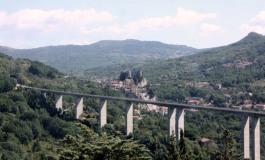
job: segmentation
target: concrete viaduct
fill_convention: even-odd
[[[127,98],[106,96],[86,94],[80,93],[75,93],[46,89],[24,86],[20,86],[25,89],[30,89],[39,91],[43,93],[51,93],[55,94],[55,106],[58,110],[63,108],[62,101],[63,95],[68,95],[76,97],[76,101],[75,118],[78,120],[83,111],[83,98],[94,98],[100,100],[100,121],[100,127],[103,127],[107,122],[107,101],[126,101],[126,133],[127,135],[133,132],[133,103],[142,104],[153,104],[159,106],[166,106],[168,109],[168,137],[173,133],[177,134],[175,136],[179,139],[180,133],[180,129],[184,130],[184,109],[191,109],[204,110],[219,111],[226,112],[239,115],[242,117],[241,130],[241,150],[243,154],[243,158],[249,159],[251,153],[252,160],[260,160],[260,117],[265,116],[265,112],[258,112],[254,111],[240,110],[225,108],[211,107],[207,107],[191,105],[175,103],[169,103],[157,101],[148,101],[144,100]],[[250,118],[252,118],[252,122],[251,131],[250,130]],[[250,142],[252,147],[250,152]],[[250,141],[250,134],[252,138]]]

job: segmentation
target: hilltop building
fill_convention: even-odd
[[[143,72],[140,70],[135,70],[133,71],[123,71],[120,73],[119,80],[121,81],[125,81],[123,82],[127,85],[137,85],[139,87],[146,87],[147,85],[147,81],[145,77],[143,76]]]
[[[105,81],[99,81],[102,87],[107,88],[105,87],[115,90],[119,91],[125,94],[127,96],[126,97],[142,99],[143,100],[156,101],[156,96],[152,93],[154,92],[150,92],[148,82],[147,84],[147,79],[143,76],[143,72],[140,70],[134,70],[132,71],[124,71],[120,72],[119,78],[116,80],[112,80],[108,81],[104,80]],[[156,112],[163,114],[167,114],[167,107],[160,107],[155,105],[149,104],[139,104],[138,106],[139,110],[137,110],[136,114],[140,115],[140,113],[141,109],[146,109],[144,110]]]
[[[199,145],[202,147],[217,147],[216,143],[214,141],[207,138],[203,138],[199,140]]]

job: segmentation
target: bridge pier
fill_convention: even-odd
[[[79,118],[82,113],[83,109],[83,97],[94,98],[104,100],[101,105],[100,112],[100,118],[101,116],[100,123],[101,127],[107,123],[106,117],[107,115],[106,106],[107,100],[112,100],[123,101],[127,102],[126,109],[126,133],[127,135],[133,132],[133,102],[138,103],[158,105],[168,106],[168,138],[174,132],[175,136],[179,139],[180,138],[179,134],[179,130],[182,129],[184,130],[184,109],[187,108],[191,109],[204,110],[219,111],[242,115],[242,123],[241,134],[242,150],[244,158],[251,158],[254,160],[260,160],[260,116],[265,116],[265,112],[248,111],[244,110],[240,110],[225,108],[196,106],[184,104],[178,104],[155,101],[150,102],[142,100],[125,98],[95,95],[79,93],[74,93],[59,91],[52,90],[48,89],[31,87],[25,86],[20,86],[25,89],[31,89],[54,94],[55,102],[55,106],[57,110],[63,109],[62,95],[77,96],[81,96],[77,99],[76,106],[77,104],[76,111],[76,118]],[[250,123],[250,116],[252,119],[251,132],[249,127]],[[177,108],[181,108],[176,112]],[[251,150],[249,145],[251,142]],[[250,140],[250,133],[252,138]]]
[[[184,113],[185,115],[184,110],[183,108],[179,108],[177,111],[177,121],[176,128],[177,134],[176,132],[177,136],[176,134],[177,138],[177,140],[180,140],[180,134],[181,128],[184,133]]]
[[[131,102],[127,102],[126,107],[126,135],[128,135],[133,132],[133,103]]]
[[[76,108],[75,109],[76,113],[75,118],[78,119],[79,119],[83,112],[83,97],[76,97]]]
[[[99,110],[100,114],[100,127],[103,127],[106,123],[107,125],[107,100],[101,99],[100,102],[100,112]]]
[[[175,135],[172,135],[176,137],[176,108],[168,107],[168,116],[167,114],[168,120],[168,141],[170,140],[170,136],[173,134]]]
[[[241,131],[241,151],[243,154],[243,158],[245,159],[249,159],[250,157],[250,131],[249,126],[250,128],[249,124],[250,118],[248,115],[244,115],[242,116]]]
[[[260,117],[252,117],[253,124],[252,125],[252,135],[253,133],[252,138],[252,160],[260,160]]]
[[[57,110],[61,110],[60,109],[62,110],[63,109],[62,96],[63,95],[55,94],[55,106]]]

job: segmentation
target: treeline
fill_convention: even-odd
[[[88,152],[91,160],[93,157],[102,156],[113,160],[118,152],[123,152],[123,148],[119,148],[116,153],[111,153],[112,148],[107,144],[127,144],[128,138],[139,141],[140,145],[134,141],[129,142],[140,148],[144,145],[148,150],[144,154],[148,153],[152,159],[194,159],[213,159],[219,156],[221,160],[232,155],[224,155],[223,151],[232,150],[235,156],[239,153],[240,135],[240,117],[229,114],[223,114],[204,111],[187,113],[185,116],[185,128],[181,143],[172,141],[169,145],[167,138],[167,117],[160,114],[152,112],[142,111],[141,116],[142,120],[135,120],[134,131],[129,137],[124,136],[125,125],[124,103],[112,102],[108,103],[108,123],[103,129],[99,129],[98,124],[98,110],[99,100],[84,99],[84,119],[82,123],[94,130],[89,130],[89,134],[84,134],[74,123],[74,105],[75,101],[74,97],[64,96],[64,105],[65,109],[63,113],[59,112],[54,109],[53,95],[44,95],[34,92],[11,91],[11,89],[7,89],[5,93],[1,93],[1,122],[1,147],[2,159],[44,159],[64,157],[65,159],[76,153],[84,152]],[[140,63],[133,67],[143,69],[144,75],[151,84],[151,88],[160,100],[178,102],[183,103],[187,97],[192,97],[194,96],[203,97],[205,101],[213,104],[218,107],[225,107],[228,100],[224,98],[224,93],[232,95],[232,100],[231,104],[240,104],[245,99],[256,99],[255,103],[264,102],[262,88],[256,87],[249,84],[264,78],[259,72],[263,72],[264,63],[262,58],[247,56],[248,50],[243,55],[238,45],[235,51],[230,45],[228,49],[223,48],[205,53],[206,57],[202,55],[195,56],[195,58],[189,57],[164,61],[156,60],[155,63],[151,62],[143,67]],[[58,71],[48,67],[38,62],[28,62],[24,65],[14,62],[8,64],[9,59],[4,59],[6,65],[1,67],[5,73],[15,71],[21,73],[25,76],[25,83],[35,85],[46,88],[55,88],[67,91],[73,91],[85,93],[121,96],[123,95],[111,90],[101,90],[95,87],[93,83],[74,78],[64,79]],[[218,83],[222,84],[225,88],[224,90],[210,90],[186,85],[188,82],[193,83],[203,81],[209,82],[211,87]],[[240,60],[253,62],[253,65],[245,68],[233,68],[225,67],[224,64],[232,63],[235,57],[241,58]],[[198,144],[201,138],[208,138],[212,140],[216,143],[216,147],[202,147]],[[222,148],[222,141],[227,138],[230,142],[234,139],[235,143],[233,148]],[[252,55],[259,56],[263,56],[263,52],[262,47],[256,51],[251,50]],[[223,131],[221,126],[229,130],[224,138],[221,133]],[[264,154],[265,142],[261,141],[261,153]],[[121,65],[118,73],[123,70],[132,70]],[[99,74],[108,72],[110,68],[106,68],[103,72],[94,72]],[[12,65],[20,66],[24,67],[22,71]],[[92,145],[95,150],[84,150]],[[57,151],[61,148],[66,144],[66,150]],[[119,136],[115,141],[111,135]],[[86,136],[97,137],[89,140]],[[78,151],[78,147],[73,148],[73,146],[83,146]],[[64,137],[62,144],[57,142]],[[234,54],[236,50],[239,53],[235,56]],[[139,155],[134,152],[134,156]],[[248,95],[251,91],[252,96]],[[130,146],[128,150],[133,149]],[[227,57],[223,56],[228,53]],[[263,125],[263,118],[261,122]],[[264,135],[260,138],[263,139]]]
[[[243,105],[244,100],[252,100],[252,105],[261,103],[265,103],[265,96],[264,92],[265,76],[264,72],[265,70],[265,37],[251,32],[247,37],[236,43],[226,46],[204,50],[200,53],[195,55],[175,59],[161,60],[155,60],[150,62],[124,65],[118,65],[102,68],[98,68],[86,71],[87,76],[96,78],[114,75],[118,78],[118,72],[126,70],[141,69],[144,75],[147,79],[151,89],[160,101],[168,101],[172,102],[185,103],[188,97],[203,97],[203,104],[218,107],[231,107]],[[192,151],[198,151],[204,154],[203,149],[198,145],[198,141],[204,137],[211,139],[220,144],[221,132],[220,125],[227,129],[231,130],[236,142],[236,149],[239,150],[240,138],[240,131],[241,117],[229,114],[224,114],[202,111],[185,114],[185,120],[186,124],[184,134],[188,141]],[[164,140],[166,139],[166,117],[153,113],[143,113],[143,118],[136,123],[134,137],[142,143],[146,145],[153,154],[157,157],[163,155],[166,144]],[[265,154],[265,143],[261,142],[261,155]],[[208,84],[207,86],[197,86],[199,82],[204,82]],[[261,119],[261,123],[263,124],[264,119]],[[264,139],[265,137],[262,135],[261,139]]]
[[[12,78],[8,77],[10,76],[5,74],[0,74],[0,93],[3,92],[7,92],[13,89],[15,89],[16,85],[16,81]]]
[[[26,159],[42,159],[48,155],[54,155],[54,154],[50,147],[54,147],[54,139],[63,138],[66,134],[73,133],[78,133],[78,129],[73,123],[64,121],[56,117],[56,111],[54,111],[53,103],[47,102],[41,94],[35,92],[13,91],[8,92],[0,94],[0,147],[1,159],[5,160]]]
[[[56,76],[62,75],[59,71],[55,69],[37,61],[32,61],[30,66],[28,70],[29,70],[29,72],[40,77],[52,78],[56,78]]]

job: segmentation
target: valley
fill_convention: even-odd
[[[134,115],[142,118],[135,118],[133,127],[134,132],[128,136],[124,135],[125,131],[124,103],[115,101],[108,104],[108,111],[107,124],[100,130],[98,121],[100,100],[84,99],[84,111],[82,120],[76,120],[74,114],[76,102],[72,97],[65,96],[63,104],[64,108],[63,112],[58,112],[54,107],[54,98],[52,94],[47,94],[45,99],[41,93],[35,91],[13,90],[17,83],[29,86],[72,92],[120,97],[130,96],[135,97],[142,95],[137,94],[137,90],[151,98],[155,95],[158,101],[173,103],[181,103],[206,107],[229,108],[240,110],[249,110],[263,112],[265,104],[264,82],[265,76],[265,36],[252,32],[238,42],[225,46],[200,50],[184,47],[175,55],[178,46],[162,44],[166,47],[161,49],[161,43],[146,42],[145,51],[149,50],[149,55],[143,54],[142,42],[128,40],[116,43],[105,41],[93,45],[96,54],[107,58],[104,54],[106,48],[113,53],[119,53],[115,60],[111,54],[112,60],[101,59],[104,64],[100,64],[96,56],[91,54],[95,59],[87,57],[88,50],[85,45],[81,54],[74,54],[79,46],[58,46],[28,50],[18,50],[4,47],[0,48],[4,52],[0,57],[0,69],[2,73],[0,89],[0,127],[1,137],[0,150],[4,159],[15,159],[19,157],[29,157],[29,159],[44,159],[48,156],[57,159],[66,155],[66,150],[62,149],[65,144],[66,149],[72,148],[76,154],[81,153],[60,140],[71,137],[79,142],[77,134],[81,134],[85,130],[95,137],[95,141],[87,140],[97,147],[105,136],[117,136],[116,140],[109,138],[108,145],[113,141],[124,144],[126,140],[138,141],[142,147],[139,152],[146,156],[146,159],[168,159],[171,154],[171,147],[178,147],[187,150],[179,154],[190,159],[209,159],[224,154],[222,146],[224,142],[223,133],[230,132],[232,157],[240,157],[240,136],[241,116],[227,113],[207,111],[196,111],[185,112],[185,131],[180,142],[169,143],[166,139],[167,131],[167,115],[144,108],[135,108]],[[55,68],[47,66],[56,63],[44,58],[42,62],[28,60],[23,58],[30,58],[34,60],[40,60],[35,57],[43,58],[45,53],[58,62],[62,62]],[[265,141],[261,140],[261,155],[264,159],[265,149]],[[90,131],[79,127],[74,124],[79,122],[92,130]],[[127,56],[128,60],[122,62],[124,51],[129,51]],[[15,59],[5,54],[16,56],[21,54],[21,58]],[[132,148],[134,142],[128,141],[128,149]],[[135,71],[136,78],[126,71]],[[64,63],[72,59],[74,64]],[[101,81],[105,79],[110,79],[105,84]],[[96,63],[88,67],[87,62]],[[261,118],[262,127],[265,119]],[[147,85],[149,90],[143,90]],[[54,51],[48,53],[49,48]],[[207,140],[210,145],[205,146]],[[265,128],[261,127],[262,134]],[[137,85],[142,86],[136,90]],[[265,138],[261,133],[261,139]],[[96,153],[94,149],[90,153]],[[99,155],[105,155],[101,151]],[[101,80],[100,84],[95,82]],[[101,146],[100,151],[105,147]],[[121,79],[123,84],[119,84]],[[55,148],[59,148],[57,153]]]

